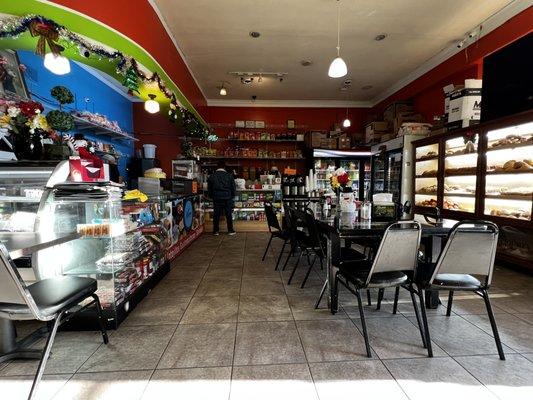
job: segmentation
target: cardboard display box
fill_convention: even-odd
[[[380,136],[389,132],[389,126],[388,122],[384,121],[373,121],[365,126],[365,143],[369,143],[375,141],[379,141]]]
[[[413,105],[412,101],[399,101],[391,104],[385,109],[383,115],[383,119],[391,124],[395,120],[399,113],[406,112],[413,112]]]
[[[481,92],[482,80],[472,79],[465,80],[465,85],[463,89],[452,92],[450,96],[449,106],[448,123],[457,122],[455,121],[463,120],[470,121],[468,120],[478,121],[480,120],[481,106]]]
[[[313,148],[320,148],[321,146],[321,142],[323,139],[327,139],[327,135],[325,132],[321,132],[315,131],[316,132],[311,132],[307,133],[306,138],[306,142],[308,147]]]
[[[393,122],[393,135],[397,135],[400,128],[403,123],[414,122],[423,122],[424,120],[423,116],[421,114],[413,112],[399,112]]]
[[[351,147],[351,138],[346,134],[342,134],[338,139],[338,149],[350,149]]]

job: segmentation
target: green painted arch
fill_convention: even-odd
[[[123,54],[133,57],[141,65],[152,73],[156,72],[164,82],[166,87],[172,91],[181,105],[193,113],[203,124],[207,126],[205,121],[159,64],[147,51],[127,37],[110,27],[85,15],[50,2],[42,2],[38,0],[0,0],[0,13],[14,16],[35,15],[41,15],[94,42],[110,49],[120,50]],[[93,67],[111,76],[119,82],[123,81],[123,76],[116,73],[116,62],[101,58],[93,54],[88,58],[80,55],[78,47],[71,43],[60,41],[61,45],[65,47],[63,54],[70,59]],[[9,49],[17,49],[34,51],[37,43],[37,38],[32,37],[28,31],[16,38],[0,38],[0,48]],[[139,89],[140,93],[138,97],[146,101],[150,93],[157,94],[157,99],[163,110],[167,109],[170,100],[164,96],[155,83],[150,85],[141,84]]]

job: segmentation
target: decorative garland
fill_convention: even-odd
[[[47,43],[53,53],[62,51],[63,47],[56,42],[60,39],[76,44],[82,55],[89,57],[92,52],[99,57],[117,61],[116,73],[128,78],[129,84],[136,77],[145,84],[151,84],[156,83],[159,89],[170,101],[171,112],[168,114],[175,123],[178,118],[177,110],[180,110],[186,133],[190,136],[206,138],[210,133],[208,128],[189,110],[178,105],[175,94],[166,86],[156,71],[149,76],[140,69],[138,63],[133,57],[127,56],[118,50],[109,51],[101,46],[93,44],[82,37],[54,21],[39,15],[29,15],[0,20],[0,38],[17,38],[28,30],[34,36],[39,37],[37,48],[38,54],[44,53]],[[125,86],[130,90],[134,89],[133,86]]]

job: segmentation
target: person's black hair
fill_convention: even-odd
[[[217,164],[217,168],[220,169],[225,169],[226,165],[225,161],[223,160],[219,160]]]

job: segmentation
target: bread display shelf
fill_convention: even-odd
[[[494,151],[504,150],[508,149],[511,150],[519,148],[528,147],[532,147],[533,149],[533,141],[530,140],[522,143],[518,143],[508,144],[491,147],[490,144],[487,150],[487,153]]]
[[[437,155],[433,156],[425,156],[418,158],[414,161],[419,162],[434,160],[438,160],[439,158],[439,156]]]
[[[418,191],[420,192],[415,192],[415,195],[432,196],[437,196],[437,192],[428,192]]]
[[[451,192],[444,192],[444,196],[447,197],[460,197],[475,198],[475,193],[469,193],[461,192],[457,193]]]
[[[446,177],[457,176],[471,176],[475,178],[476,176],[476,170],[469,170],[467,171],[445,171],[445,175]]]
[[[506,195],[508,194],[501,195],[489,194],[485,195],[485,198],[490,199],[494,199],[509,200],[514,201],[512,200],[521,201],[533,201],[533,193],[528,195],[526,194],[521,195],[519,194],[512,194]]]
[[[415,176],[417,179],[422,178],[437,178],[438,174],[436,173],[432,174],[424,175],[419,175]]]
[[[529,174],[533,173],[533,170],[514,170],[510,171],[498,170],[489,170],[485,173],[488,175],[507,175],[526,174],[530,173]]]

